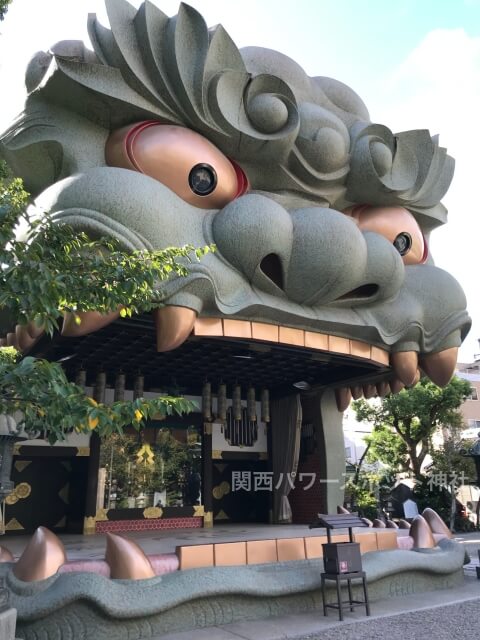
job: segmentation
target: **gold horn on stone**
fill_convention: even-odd
[[[0,563],[7,563],[14,562],[14,557],[13,555],[6,547],[0,546]]]
[[[140,547],[133,541],[112,533],[107,533],[107,541],[105,559],[110,568],[110,577],[113,579],[121,579],[140,580],[155,577],[155,573],[151,564],[148,558]]]
[[[390,366],[393,368],[397,378],[406,386],[411,386],[414,382],[416,376],[418,364],[418,354],[413,351],[406,351],[404,352],[395,352],[390,355]]]
[[[162,352],[173,350],[185,342],[192,330],[196,319],[196,311],[185,307],[171,306],[165,306],[154,310],[153,312],[157,335],[157,351]]]
[[[424,517],[418,514],[413,520],[410,529],[410,536],[414,539],[413,548],[433,548],[436,546],[432,531],[428,523]]]
[[[335,393],[337,408],[339,412],[344,412],[348,407],[352,398],[351,389],[343,387],[345,388],[339,388],[335,390]]]
[[[119,318],[121,306],[117,310],[109,312],[105,314],[96,311],[74,312],[65,312],[61,332],[61,336],[72,337],[82,336],[96,331],[110,324],[115,320]]]
[[[439,386],[443,387],[450,381],[455,371],[458,353],[458,347],[453,347],[442,351],[426,355],[421,358],[420,364],[423,370],[432,381]]]
[[[451,531],[442,519],[437,512],[432,509],[427,507],[423,510],[422,515],[425,519],[430,527],[433,534],[440,534],[444,535],[448,538],[453,538]]]
[[[35,532],[26,547],[18,561],[12,569],[15,576],[20,580],[27,582],[32,582],[46,579],[57,573],[58,570],[67,560],[64,547],[62,543],[56,535],[44,527],[39,527]]]

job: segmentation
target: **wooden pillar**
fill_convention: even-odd
[[[204,528],[210,528],[213,526],[213,479],[212,456],[212,423],[204,423],[203,429],[202,448],[202,500],[204,508]]]
[[[85,514],[84,525],[84,534],[91,534],[95,533],[95,521],[97,508],[98,475],[100,463],[100,449],[101,443],[100,438],[97,433],[93,430],[90,440],[90,452],[88,468]],[[98,372],[93,394],[94,399],[99,403],[103,403],[105,399],[106,376],[105,372]]]

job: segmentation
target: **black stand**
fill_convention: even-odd
[[[356,606],[365,606],[366,610],[366,615],[370,617],[370,609],[366,581],[366,574],[363,570],[359,572],[345,573],[332,574],[334,573],[321,573],[321,582],[323,609],[324,616],[327,616],[327,608],[331,608],[338,609],[339,613],[339,620],[343,622],[343,605],[347,605],[352,612]],[[337,598],[337,602],[328,604],[326,602],[325,580],[332,580],[336,582]],[[363,584],[364,600],[353,600],[352,591],[351,579],[361,578]],[[341,585],[341,581],[347,581],[348,593],[348,600],[342,601]]]

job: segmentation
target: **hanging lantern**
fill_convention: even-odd
[[[249,421],[257,421],[256,408],[256,403],[255,388],[252,386],[250,386],[247,391],[247,415]]]
[[[211,408],[212,402],[211,389],[211,385],[209,382],[205,382],[202,389],[202,411],[203,417],[205,421],[210,422],[212,418],[212,413]]]
[[[226,385],[222,383],[218,386],[217,403],[217,419],[223,422],[227,421],[226,420],[227,414],[227,404]]]
[[[87,387],[86,386],[86,375],[87,373],[85,369],[81,368],[77,371],[75,379],[75,384],[83,388]]]
[[[241,391],[241,386],[237,384],[233,386],[232,397],[232,409],[233,419],[237,421],[241,421],[242,417]]]
[[[123,401],[125,396],[125,388],[126,378],[125,374],[121,372],[117,374],[115,381],[114,397],[114,401]]]
[[[266,423],[270,422],[270,410],[269,393],[269,389],[263,389],[261,393],[261,420]]]
[[[106,373],[101,371],[97,373],[96,380],[93,392],[93,396],[94,400],[100,403],[104,403],[105,399],[106,379]]]
[[[139,373],[138,373],[134,381],[134,399],[142,398],[144,394],[144,376]]]

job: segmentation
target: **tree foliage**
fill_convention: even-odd
[[[467,381],[454,377],[446,387],[441,388],[424,378],[412,389],[405,389],[398,394],[386,396],[379,405],[360,400],[353,403],[353,407],[356,413],[357,420],[371,422],[374,427],[372,434],[365,439],[370,445],[368,458],[379,460],[394,470],[412,472],[417,479],[422,477],[421,468],[427,454],[431,452],[431,439],[434,432],[441,427],[458,428],[462,423],[462,417],[458,409],[471,392],[471,386]]]
[[[8,10],[9,5],[11,4],[12,0],[0,0],[0,21],[4,19],[5,15]]]
[[[180,414],[191,411],[195,406],[185,399],[165,396],[149,400],[141,398],[131,401],[119,401],[109,405],[98,403],[93,399],[86,397],[84,389],[68,381],[60,364],[30,357],[26,357],[17,362],[16,352],[12,347],[0,348],[0,413],[10,414],[16,417],[19,430],[25,428],[29,433],[45,434],[51,443],[64,439],[69,432],[89,433],[94,430],[101,436],[107,436],[113,433],[122,433],[126,426],[133,425],[138,431],[147,419],[156,414],[164,416],[174,413]]]
[[[26,207],[28,197],[19,178],[9,178],[5,163],[0,166],[0,262],[3,266],[0,270],[0,308],[18,323],[25,324],[32,319],[49,333],[58,328],[58,318],[64,313],[94,310],[104,314],[121,306],[123,315],[147,311],[162,303],[155,285],[173,274],[184,276],[188,273],[187,264],[193,259],[199,259],[213,247],[195,248],[189,244],[180,248],[170,247],[160,251],[123,251],[116,240],[103,238],[91,240],[83,233],[74,232],[68,225],[54,224],[49,215],[35,216]]]
[[[189,246],[158,251],[126,253],[116,241],[103,238],[92,240],[82,233],[76,233],[66,225],[54,224],[48,213],[36,218],[27,208],[28,196],[20,179],[11,177],[5,164],[0,162],[0,310],[11,322],[23,324],[33,321],[51,335],[57,327],[62,313],[94,310],[105,313],[122,307],[122,316],[149,310],[161,302],[155,288],[156,283],[175,274],[181,276],[188,274],[188,261],[199,259],[213,247],[196,248]],[[181,398],[161,397],[152,400],[140,399],[118,402],[108,405],[94,403],[81,388],[69,382],[59,364],[28,357],[21,359],[13,348],[0,348],[0,412],[15,415],[29,432],[43,432],[51,442],[65,437],[70,431],[87,432],[95,429],[101,436],[121,432],[129,423],[139,429],[152,414],[163,414],[190,412],[194,405]]]

